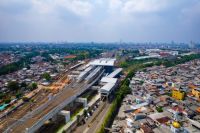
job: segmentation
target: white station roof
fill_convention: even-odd
[[[118,79],[116,78],[103,77],[101,80],[101,82],[107,83],[101,88],[100,87],[100,92],[106,93],[110,93],[112,89],[113,89],[116,84]]]
[[[78,77],[80,79],[81,78],[95,67],[93,66],[89,66],[91,67],[87,67],[83,72],[82,71]]]
[[[103,77],[101,80],[101,82],[105,82],[108,83],[106,82],[111,83],[115,84],[117,82],[117,78],[115,78]]]
[[[101,92],[105,92],[108,93],[112,90],[115,85],[116,84],[110,83],[108,83],[104,85],[100,90]]]
[[[100,59],[96,59],[92,61],[88,64],[93,65],[107,66],[114,66],[115,60],[117,59],[111,58],[102,58]]]
[[[122,68],[119,68],[117,69],[107,76],[107,77],[112,78],[113,78],[122,71]]]

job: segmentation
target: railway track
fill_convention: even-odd
[[[0,120],[0,133],[4,131],[11,125],[13,125],[13,124],[21,119],[26,115],[32,112],[32,110],[36,110],[39,107],[44,104],[48,101],[48,97],[51,92],[43,90],[40,90],[36,95],[31,98],[32,100],[33,98],[34,102],[29,102],[25,103],[21,106],[19,107],[15,110],[4,117],[3,116]],[[71,72],[67,71],[56,83],[63,82],[69,77],[67,75]],[[43,114],[42,114],[39,116],[31,118],[32,120],[36,119],[37,120],[41,117],[42,117]],[[52,109],[54,107],[53,106],[48,107],[49,110],[48,111]],[[70,70],[72,70],[76,68],[75,66],[74,68]],[[69,84],[69,87],[71,87],[71,84]],[[58,104],[58,102],[55,103]],[[62,91],[64,92],[63,89]],[[65,86],[64,88],[66,88]],[[61,102],[60,100],[59,102]]]
[[[25,103],[21,106],[19,107],[15,110],[4,117],[0,119],[0,132],[3,132],[6,128],[14,123],[21,118],[26,114],[31,112],[31,111],[36,109],[47,101],[48,101],[48,95],[52,92],[44,90],[43,89],[41,90],[35,95],[31,98],[33,101],[34,102],[29,102]],[[65,79],[68,76],[64,76]]]
[[[104,70],[95,80],[88,84],[88,83],[83,82],[79,83],[72,81],[72,83],[67,86],[63,87],[65,88],[57,94],[50,100],[49,100],[43,104],[38,107],[34,108],[32,112],[27,113],[23,114],[23,117],[19,118],[18,121],[13,121],[13,125],[12,122],[7,129],[6,126],[2,130],[10,133],[20,133],[26,131],[28,128],[28,132],[30,131],[31,133],[33,132],[40,127],[42,123],[43,123],[57,113],[65,106],[66,106],[66,102],[69,103],[79,95],[83,93],[87,88],[92,86],[96,81],[98,81],[104,72]]]
[[[11,133],[20,133],[28,129],[28,132],[32,132],[31,133],[38,129],[44,122],[55,115],[68,104],[74,100],[81,94],[89,88],[100,79],[101,75],[102,76],[104,72],[103,70],[102,73],[93,81],[89,84],[82,82],[80,83],[74,82],[64,89],[57,95],[51,100],[46,103],[42,106],[35,110],[29,115],[27,115],[21,119],[24,122],[19,122],[15,123],[9,127],[10,128],[5,131],[9,131]]]
[[[3,132],[8,126],[9,125],[13,124],[15,122],[22,117],[27,113],[35,109],[39,106],[43,104],[48,99],[47,97],[49,93],[47,91],[46,93],[42,90],[38,93],[42,94],[40,93],[44,93],[44,94],[42,97],[41,95],[37,95],[33,96],[34,102],[32,103],[28,102],[23,104],[22,106],[18,108],[13,112],[2,118],[1,117],[0,126],[0,132]]]
[[[76,93],[80,91],[80,89],[85,85],[83,82],[82,84],[78,84],[74,87],[78,89],[68,88],[70,89],[65,89],[55,98],[57,99],[52,100],[52,102],[43,110],[38,110],[32,115],[29,116],[31,117],[24,121],[26,122],[21,122],[21,124],[18,124],[8,131],[15,133],[19,133],[25,129],[26,128],[30,127],[44,116],[49,112],[55,108],[66,99],[70,97],[71,96],[75,95]]]

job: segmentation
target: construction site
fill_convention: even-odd
[[[115,68],[115,59],[107,58],[102,58],[93,60],[88,63],[84,62],[78,63],[66,70],[58,80],[46,86],[41,85],[28,96],[29,100],[25,102],[13,110],[1,116],[0,120],[0,132],[17,133],[28,132],[26,133],[41,132],[56,132],[50,128],[63,125],[60,131],[75,131],[77,125],[74,126],[75,121],[79,121],[76,116],[80,114],[81,120],[91,116],[91,113],[85,114],[84,110],[89,110],[93,113],[101,100],[108,100],[112,98],[112,94],[117,87],[119,82],[119,75],[122,70],[121,68]],[[100,109],[96,112],[102,112],[107,105],[102,104]],[[82,112],[82,114],[79,113]]]

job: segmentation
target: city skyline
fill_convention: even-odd
[[[199,29],[200,20],[198,16],[200,15],[200,1],[196,0],[179,0],[175,1],[169,0],[109,0],[93,0],[95,1],[87,0],[42,0],[44,1],[36,0],[11,0],[13,1],[2,0],[0,3],[0,18],[1,22],[0,29],[0,42],[7,41],[16,42],[14,41],[53,42],[59,41],[80,42],[82,41],[87,42],[116,42],[120,40],[127,42],[169,42],[173,41],[178,42],[191,42],[189,41],[199,42],[200,28]]]

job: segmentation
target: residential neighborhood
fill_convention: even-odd
[[[142,71],[136,72],[132,79],[130,79],[130,86],[132,93],[126,96],[124,99],[117,116],[114,121],[111,130],[112,132],[139,133],[171,133],[169,132],[178,133],[192,133],[199,132],[200,126],[200,64],[200,60],[194,60],[189,62],[175,66],[167,68],[163,66],[155,66],[147,68]]]

